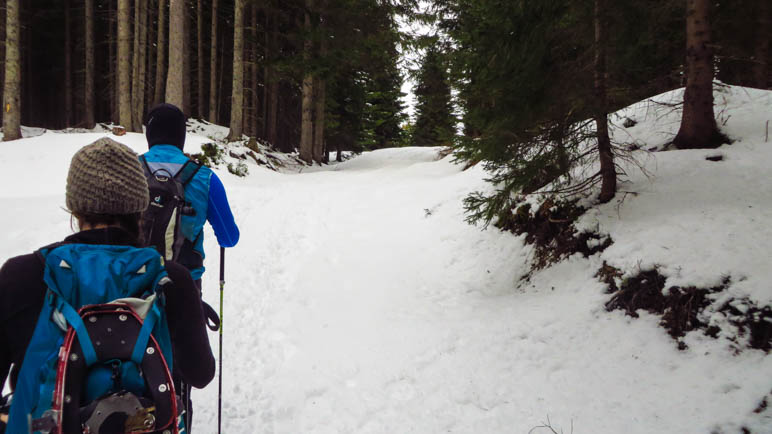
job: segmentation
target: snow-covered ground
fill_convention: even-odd
[[[711,284],[726,274],[734,278],[729,290],[765,305],[772,300],[770,281],[772,205],[772,142],[764,143],[764,120],[772,117],[771,93],[732,89],[723,95],[724,131],[739,142],[715,151],[676,151],[639,155],[652,177],[633,172],[621,189],[634,192],[583,216],[582,225],[612,236],[614,245],[592,258],[574,257],[534,274],[526,286],[519,281],[528,270],[532,251],[520,237],[490,229],[486,231],[464,224],[461,200],[471,191],[489,188],[479,167],[464,171],[448,158],[437,160],[438,149],[405,148],[376,151],[322,170],[273,172],[249,163],[250,175],[243,179],[219,169],[242,233],[240,245],[227,251],[224,332],[224,433],[525,433],[549,420],[556,433],[738,433],[743,425],[755,433],[772,433],[771,412],[753,413],[772,388],[772,358],[759,350],[734,351],[729,342],[693,332],[687,338],[689,348],[681,352],[651,314],[634,320],[619,312],[606,312],[603,305],[610,297],[594,275],[604,260],[630,274],[656,263],[673,284]],[[69,157],[80,147],[106,134],[46,134],[0,145],[0,224],[4,229],[0,259],[27,252],[71,233],[69,217],[62,209]],[[679,126],[645,103],[626,109],[639,125],[616,131],[655,147]],[[217,382],[194,394],[196,432],[215,432],[217,423]],[[204,298],[218,306],[217,246],[208,227]],[[147,148],[141,134],[113,137],[140,152]],[[188,150],[208,141],[204,132],[188,135]],[[705,161],[705,155],[724,154],[723,162]],[[217,352],[217,334],[210,335]]]

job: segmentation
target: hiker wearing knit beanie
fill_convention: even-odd
[[[177,421],[186,416],[181,409],[168,403],[180,401],[180,393],[171,385],[172,371],[195,388],[204,388],[215,376],[215,361],[209,343],[200,294],[186,268],[172,261],[166,261],[156,252],[142,246],[140,235],[142,213],[149,206],[149,193],[146,178],[137,154],[125,145],[107,138],[102,138],[77,150],[71,160],[64,193],[67,209],[78,222],[79,231],[58,242],[45,246],[32,253],[11,258],[0,267],[0,384],[9,384],[14,395],[10,407],[0,398],[0,432],[21,432],[33,432],[32,427],[46,423],[56,432],[80,432],[82,422],[95,432],[124,432],[124,422],[136,416],[162,411],[169,416],[150,421],[151,425]],[[136,311],[118,316],[117,311],[131,310],[139,302],[153,308],[155,325],[144,338],[155,343],[148,346],[139,371],[114,368],[132,366],[128,355],[135,344],[140,348],[141,327],[126,318],[141,318]],[[84,390],[73,395],[67,393],[57,419],[33,413],[40,407],[54,406],[53,392],[39,400],[31,398],[54,381],[61,390]],[[59,371],[56,364],[49,363],[58,353],[70,361],[65,371]],[[155,380],[162,381],[164,389],[157,394],[142,392]],[[135,399],[138,407],[113,404],[116,396]],[[86,408],[100,409],[102,418],[81,419]],[[81,369],[78,360],[93,359],[93,370]],[[88,309],[104,309],[85,321]],[[160,304],[146,294],[162,294]],[[90,340],[92,349],[86,352],[82,343]],[[116,302],[130,306],[105,309]],[[63,338],[74,332],[78,336],[71,341]],[[151,350],[163,356],[158,363]],[[168,277],[162,288],[155,284]],[[133,305],[125,300],[137,300],[142,299]],[[80,342],[77,346],[61,342]]]
[[[81,148],[72,158],[67,178],[66,193],[66,204],[68,209],[78,220],[80,229],[85,229],[115,225],[120,226],[127,230],[140,242],[140,223],[141,213],[148,207],[149,199],[147,182],[136,153],[125,145],[105,137]]]

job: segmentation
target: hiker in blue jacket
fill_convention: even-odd
[[[203,228],[206,221],[211,224],[219,245],[226,248],[235,246],[239,239],[239,230],[234,220],[222,182],[213,171],[206,166],[202,166],[185,188],[185,199],[195,211],[192,215],[181,215],[181,231],[185,238],[178,262],[190,270],[191,275],[197,286],[201,289],[201,278],[205,270],[203,263],[205,255],[203,247]],[[162,169],[174,176],[190,158],[183,153],[186,134],[186,117],[178,107],[170,104],[161,104],[151,109],[146,118],[146,136],[150,150],[143,155],[151,171]]]

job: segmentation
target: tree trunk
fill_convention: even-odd
[[[118,0],[118,17],[117,21],[118,29],[118,52],[117,56],[118,64],[117,70],[118,78],[118,110],[119,116],[118,120],[119,124],[128,129],[132,128],[131,81],[130,79],[131,63],[129,58],[130,52],[130,19],[129,0]]]
[[[218,13],[218,0],[212,0],[212,12],[210,58],[210,83],[209,106],[209,121],[213,123],[217,123],[217,49],[217,35]]]
[[[686,88],[684,94],[683,114],[680,129],[673,142],[676,147],[683,149],[706,148],[718,147],[724,140],[718,130],[714,115],[712,87],[713,75],[713,56],[710,44],[710,25],[709,20],[710,0],[686,0],[686,41],[687,45],[686,68]]]
[[[165,25],[166,5],[166,0],[159,0],[158,5],[158,25],[157,36],[156,59],[155,91],[153,101],[154,106],[164,101],[164,84],[166,60],[165,58],[166,48],[166,29]]]
[[[116,70],[116,66],[118,59],[116,55],[117,47],[117,33],[116,28],[117,16],[111,0],[108,4],[109,35],[108,46],[108,88],[110,109],[110,118],[111,122],[120,124],[119,120],[118,103],[118,95],[120,90],[118,84],[118,79]]]
[[[184,22],[184,0],[170,0],[169,23],[169,62],[167,74],[165,102],[172,104],[180,108],[183,108],[183,82]]]
[[[755,27],[756,34],[754,52],[754,63],[752,69],[754,86],[761,89],[770,89],[770,70],[769,68],[770,58],[769,54],[770,50],[770,25],[772,25],[770,21],[770,7],[769,0],[759,0],[758,3],[759,10],[757,12],[757,23]]]
[[[236,0],[235,4],[234,23],[234,38],[233,71],[232,100],[231,108],[230,131],[228,137],[228,141],[233,141],[240,140],[242,136],[243,120],[243,96],[244,66],[243,57],[244,35],[244,6],[245,0]]]
[[[94,82],[94,21],[93,0],[85,0],[85,72],[84,101],[85,109],[84,124],[85,128],[90,129],[95,128],[95,98],[94,91],[95,87]]]
[[[277,146],[277,130],[278,108],[279,84],[279,79],[274,68],[268,65],[265,70],[266,106],[265,115],[266,119],[265,134],[266,140],[274,146]],[[266,31],[270,33],[266,46],[266,63],[272,62],[276,54],[277,46],[277,15],[274,13],[266,13],[266,20],[270,19],[270,26],[266,26]]]
[[[313,76],[310,71],[306,71],[302,83],[302,108],[301,131],[299,157],[310,165],[313,161]],[[313,0],[306,0],[306,8],[304,14],[304,21],[305,39],[303,49],[303,55],[304,63],[308,68],[311,58],[311,53],[313,46],[310,36],[311,28],[311,19],[310,12],[313,6]]]
[[[314,135],[313,146],[313,160],[321,164],[323,162],[324,148],[325,114],[326,84],[324,79],[318,78],[315,83],[314,88],[316,94],[315,99]]]
[[[64,127],[70,127],[72,120],[72,110],[73,106],[72,89],[72,79],[71,38],[71,22],[70,18],[71,0],[65,0],[63,13],[64,15],[65,28],[64,47],[65,67],[64,76],[64,107],[63,111],[64,121]]]
[[[259,105],[258,88],[259,88],[258,65],[258,36],[257,32],[258,22],[258,8],[257,4],[253,4],[251,8],[251,32],[252,38],[251,63],[250,61],[251,69],[251,103],[250,103],[252,115],[249,122],[250,125],[251,137],[258,137],[258,129],[260,114],[258,109]]]
[[[19,45],[20,41],[19,0],[6,0],[6,38],[5,42],[6,48],[4,94],[3,95],[4,105],[3,128],[4,135],[3,140],[7,141],[21,138],[20,119],[21,114],[20,97],[21,86],[20,55]]]
[[[147,0],[146,8],[148,15],[147,24],[147,40],[145,61],[146,67],[145,94],[145,98],[146,108],[151,107],[154,101],[155,91],[155,57],[156,53],[152,48],[157,40],[157,32],[158,28],[153,21],[153,12],[157,10],[156,0]]]
[[[595,56],[594,69],[595,113],[594,118],[596,123],[597,143],[600,165],[600,171],[602,183],[599,201],[604,204],[614,197],[616,190],[616,174],[611,145],[608,132],[607,93],[606,49],[607,43],[607,21],[605,15],[608,9],[604,0],[595,0],[594,20],[595,24]]]
[[[191,94],[193,87],[191,84],[191,40],[190,33],[191,25],[188,12],[188,0],[185,0],[183,10],[183,79],[183,100],[182,109],[184,113],[188,114],[192,113],[192,107],[193,99]]]
[[[134,59],[132,91],[132,122],[131,131],[140,133],[144,130],[142,128],[144,109],[144,96],[145,92],[144,85],[145,81],[146,37],[146,19],[147,15],[146,10],[146,4],[147,0],[135,0],[135,21],[134,52],[133,59]]]
[[[4,84],[5,80],[5,71],[6,51],[5,40],[3,39],[2,43],[0,43],[0,60],[2,63],[0,66],[0,84]],[[0,34],[5,39],[6,31],[6,21],[5,8],[0,8]],[[2,118],[5,110],[0,110],[0,122],[2,122]]]
[[[204,78],[204,58],[203,35],[204,30],[203,15],[203,0],[197,0],[197,89],[198,93],[197,98],[197,117],[201,119],[205,118],[205,101]]]

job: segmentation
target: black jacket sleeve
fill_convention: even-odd
[[[12,363],[14,369],[10,371],[12,388],[15,384],[17,374],[24,357],[28,343],[31,338],[42,306],[46,288],[42,280],[43,270],[43,265],[33,253],[9,259],[0,269],[0,380],[3,385],[9,373],[9,369]]]
[[[174,357],[174,368],[187,383],[197,388],[204,388],[215,376],[215,362],[209,342],[200,294],[191,277],[189,271],[180,265],[172,262],[166,262],[166,269],[170,278],[175,283],[166,292],[166,310],[173,347]]]

